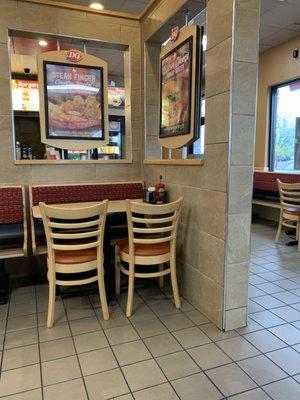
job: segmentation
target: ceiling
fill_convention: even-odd
[[[101,3],[104,7],[104,9],[122,12],[126,12],[131,13],[138,15],[142,13],[145,8],[150,2],[152,0],[65,0],[66,3],[69,3],[82,6],[89,6],[93,2],[97,2]]]
[[[40,39],[46,39],[48,43],[46,47],[41,47],[39,44],[39,39],[30,38],[16,37],[10,37],[11,59],[11,71],[15,73],[23,73],[25,68],[30,68],[31,74],[37,75],[37,66],[36,55],[42,52],[57,50],[57,44],[56,40],[50,40],[46,37],[41,37]],[[111,79],[116,76],[123,77],[124,73],[124,51],[115,49],[102,47],[98,42],[86,41],[86,49],[87,53],[106,60],[108,64],[108,72]],[[65,39],[59,41],[60,49],[63,50],[74,48],[76,48],[81,51],[84,51],[83,43],[77,39],[71,39],[68,41]]]
[[[261,0],[260,52],[263,52],[271,48],[295,37],[300,35],[300,0]],[[56,49],[56,40],[48,40],[48,47],[42,49],[38,44],[38,39],[28,39],[16,37],[11,41],[13,58],[12,63],[12,70],[15,72],[22,72],[25,67],[30,67],[32,73],[36,73],[36,66],[35,55],[42,51]],[[184,26],[186,10],[189,9],[189,19],[191,19],[202,10],[205,8],[205,0],[188,0],[185,6],[170,19],[156,34],[152,39],[161,43],[169,37],[170,31],[173,25]],[[97,42],[87,41],[87,52],[94,55],[107,60],[110,75],[119,76],[123,76],[124,70],[124,62],[123,58],[124,54],[121,49],[106,49]],[[103,5],[109,9],[139,14],[152,0],[99,0]],[[83,46],[81,41],[79,44],[78,39],[69,39],[68,42],[60,42],[61,49],[66,49],[75,47],[83,51]],[[79,5],[89,5],[92,0],[64,0],[67,2]]]
[[[287,41],[299,35],[300,35],[300,0],[287,0],[283,1],[277,0],[261,0],[261,15],[260,38],[260,51],[262,52]]]

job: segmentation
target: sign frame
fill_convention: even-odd
[[[50,146],[70,150],[85,150],[103,146],[108,142],[108,110],[107,87],[108,78],[107,71],[107,63],[103,60],[94,56],[74,50],[74,52],[79,52],[80,54],[79,61],[75,63],[74,61],[69,61],[67,57],[71,50],[63,50],[61,51],[50,51],[39,54],[37,58],[38,68],[38,77],[40,104],[40,118],[41,142]],[[47,97],[45,90],[47,82],[45,75],[44,65],[47,63],[82,68],[88,67],[102,70],[102,95],[101,93],[103,107],[101,111],[102,115],[102,121],[103,133],[102,138],[83,138],[77,139],[74,137],[62,138],[54,138],[48,135],[48,108],[46,103]]]
[[[202,56],[200,46],[201,45],[200,28],[195,25],[183,27],[180,31],[177,40],[174,42],[169,42],[163,49],[160,54],[160,82],[159,105],[160,109],[159,114],[159,143],[164,147],[171,149],[179,148],[192,142],[197,138],[199,133],[197,127],[197,117],[199,114],[199,103],[198,96],[200,96],[201,80],[201,66]],[[190,43],[190,61],[189,104],[188,127],[187,132],[180,133],[162,134],[161,124],[162,120],[162,61],[188,42]]]

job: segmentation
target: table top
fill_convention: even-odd
[[[124,200],[110,200],[108,206],[108,213],[112,213],[125,212],[126,210],[126,201]],[[52,204],[50,205],[60,208],[76,209],[77,208],[88,206],[99,204],[99,202],[83,202],[79,203],[70,203]],[[36,206],[32,206],[32,210],[33,218],[41,219],[42,218],[40,210],[39,205],[34,205]],[[142,202],[144,200],[142,199],[131,199],[138,202]]]

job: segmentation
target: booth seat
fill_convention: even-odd
[[[9,258],[20,257],[27,255],[27,229],[25,207],[24,187],[20,186],[0,186],[0,304],[5,304],[7,301],[9,286],[9,278],[5,268],[5,260]]]
[[[279,180],[286,183],[300,183],[300,174],[291,173],[271,172],[265,172],[255,171],[253,179],[253,204],[261,205],[263,206],[280,209],[279,189],[278,188],[277,179],[281,179]]]
[[[137,199],[143,197],[143,181],[134,181],[132,182],[87,183],[63,184],[31,185],[29,188],[29,193],[31,216],[31,224],[32,250],[34,255],[46,253],[46,244],[42,221],[34,220],[32,213],[32,206],[38,205],[41,202],[48,204],[79,203],[101,201],[106,199],[110,200]]]

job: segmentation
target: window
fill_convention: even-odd
[[[270,170],[275,171],[281,171],[292,172],[296,170],[300,170],[300,79],[272,87],[271,96],[271,110],[270,133],[270,142],[269,165]]]
[[[205,126],[205,98],[203,93],[201,101],[201,113],[200,128],[199,137],[193,143],[188,146],[188,158],[199,158],[199,156],[203,156],[204,152],[204,146]]]

